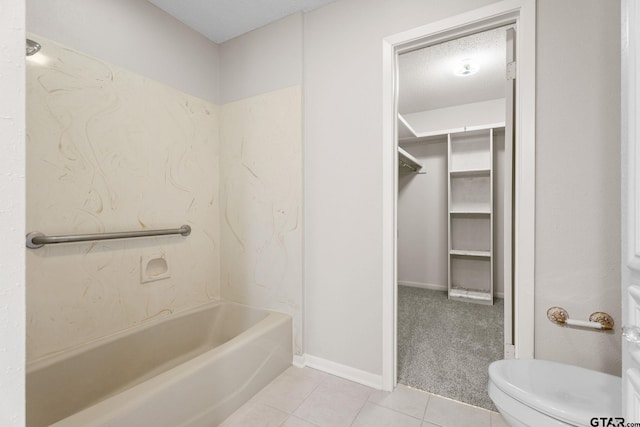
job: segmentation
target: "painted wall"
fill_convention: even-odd
[[[155,80],[163,82],[177,89],[210,102],[219,103],[219,54],[217,45],[145,0],[86,0],[80,1],[52,0],[27,0],[27,31],[54,40],[76,50],[130,70]]]
[[[568,362],[620,375],[620,144],[620,2],[540,0],[538,6],[536,166],[536,268],[535,331],[536,357]],[[616,330],[610,334],[558,327],[547,320],[545,311],[552,306],[563,306],[573,318],[586,320],[593,311],[606,311],[616,320]],[[567,28],[567,22],[581,23]]]
[[[25,419],[24,412],[24,388],[25,298],[25,272],[24,249],[25,221],[25,142],[25,67],[24,63],[25,15],[24,1],[10,0],[0,4],[0,71],[0,139],[2,143],[2,154],[0,158],[0,231],[2,238],[0,245],[0,293],[1,297],[0,312],[0,402],[0,425],[14,427],[24,426]]]
[[[296,14],[223,43],[220,47],[221,56],[222,96],[225,102],[221,111],[221,148],[222,170],[221,193],[222,268],[221,291],[225,299],[267,308],[291,314],[294,321],[294,354],[303,354],[303,308],[302,235],[303,229],[302,178],[302,14]]]
[[[490,1],[430,2],[373,2],[361,0],[342,0],[305,15],[304,44],[306,267],[306,351],[310,354],[374,374],[382,374],[381,323],[381,165],[381,40],[386,36],[485,5]],[[538,0],[537,126],[536,333],[536,357],[566,361],[610,372],[619,372],[619,334],[600,334],[560,328],[547,322],[545,312],[550,305],[564,305],[573,317],[583,319],[592,311],[606,310],[619,320],[619,160],[619,12],[617,3],[571,0],[564,1]]]
[[[402,285],[414,286],[447,291],[448,273],[447,255],[448,247],[448,195],[447,139],[446,135],[436,139],[423,142],[404,144],[403,148],[419,160],[422,165],[424,174],[406,173],[400,173],[398,183],[398,283]],[[504,130],[496,130],[494,135],[493,184],[494,278],[494,292],[496,296],[503,297],[504,291],[504,171],[505,166],[504,147]]]
[[[302,84],[302,36],[303,18],[302,14],[294,14],[280,20],[230,40],[220,45],[220,72],[222,84],[220,88],[221,102],[227,103],[255,96],[261,94]]]
[[[382,267],[382,174],[381,170],[382,156],[382,41],[384,37],[489,4],[489,0],[468,0],[452,2],[340,0],[305,15],[304,31],[305,223],[305,243],[306,352],[315,356],[377,375],[382,374]]]
[[[398,183],[398,284],[435,288],[447,290],[448,271],[447,271],[448,231],[447,220],[448,212],[447,181],[448,177],[447,158],[447,139],[446,135],[433,141],[403,145],[403,148],[419,160],[423,167],[421,171],[426,173],[418,174],[400,171]]]
[[[220,297],[219,280],[219,215],[218,107],[137,74],[84,55],[40,37],[42,51],[27,62],[27,229],[53,235],[129,230],[175,228],[185,223],[193,227],[190,237],[174,236],[50,246],[27,251],[27,359],[31,361],[49,353],[74,346]],[[165,259],[171,277],[143,284],[144,257]]]

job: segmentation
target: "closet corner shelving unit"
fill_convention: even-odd
[[[448,298],[489,305],[493,304],[494,289],[493,281],[493,141],[493,128],[468,131],[448,134],[448,211]]]

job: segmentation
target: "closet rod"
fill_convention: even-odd
[[[409,153],[402,148],[398,146],[398,160],[401,165],[406,167],[414,171],[414,172],[418,172],[422,167],[418,160]]]

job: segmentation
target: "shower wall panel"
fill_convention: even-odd
[[[221,110],[221,225],[222,241],[221,264],[222,271],[221,290],[223,298],[241,303],[288,313],[294,318],[294,353],[302,355],[302,107],[301,85],[291,87],[225,104]]]
[[[219,107],[170,87],[33,35],[43,46],[41,53],[27,60],[27,230],[53,235],[168,228],[189,224],[193,231],[189,237],[175,236],[54,245],[27,251],[27,346],[28,360],[112,334],[159,316],[164,316],[220,297],[219,275]],[[142,284],[142,259],[165,258],[170,277]]]

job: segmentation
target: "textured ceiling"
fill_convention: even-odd
[[[505,94],[506,44],[505,28],[498,28],[489,31],[468,36],[403,54],[399,58],[399,102],[398,109],[400,114],[405,114],[494,99],[503,98]],[[467,76],[455,76],[453,70],[461,61],[468,58],[473,59],[479,66],[478,73]]]
[[[336,0],[148,0],[152,3],[216,43],[220,43],[272,22],[296,12],[308,12]]]

